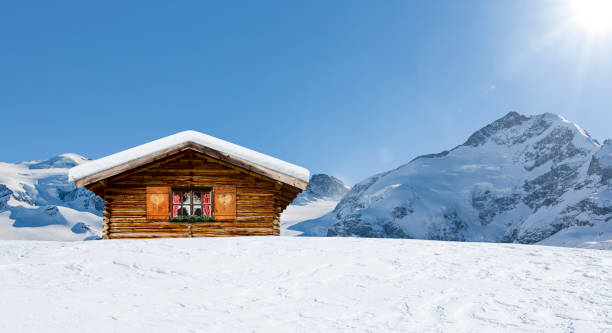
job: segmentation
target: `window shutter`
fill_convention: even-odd
[[[222,186],[215,186],[213,190],[214,194],[213,207],[214,205],[214,220],[219,221],[234,221],[236,218],[236,185],[224,185]]]
[[[165,221],[169,220],[169,196],[170,196],[168,187],[146,187],[146,210],[147,220],[160,220]]]

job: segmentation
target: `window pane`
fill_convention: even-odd
[[[191,215],[191,207],[189,206],[183,206],[181,211],[182,211],[183,214],[181,215],[188,216],[186,215]]]
[[[173,205],[173,217],[177,217],[179,215],[179,211],[180,205]]]
[[[203,192],[202,195],[202,202],[205,204],[210,204],[211,202],[211,193],[209,192]]]
[[[179,208],[177,216],[184,216],[188,215],[187,210],[185,207],[180,207],[182,208]]]
[[[205,205],[203,206],[204,210],[204,215],[208,217],[212,216],[211,215],[211,206],[209,205]]]
[[[174,204],[178,204],[180,203],[181,193],[177,191],[173,192],[173,202]]]
[[[202,202],[202,192],[193,192],[193,203],[196,204],[201,204]]]
[[[202,216],[202,207],[200,206],[194,206],[194,211],[193,215]]]
[[[191,192],[189,191],[184,191],[186,192],[182,192],[182,203],[187,204],[189,204],[191,200]]]

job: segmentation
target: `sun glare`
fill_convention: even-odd
[[[571,0],[570,5],[570,12],[575,24],[591,33],[612,33],[612,0]]]

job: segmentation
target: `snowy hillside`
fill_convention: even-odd
[[[514,244],[468,243],[388,239],[262,237],[238,237],[234,238],[214,238],[72,242],[0,241],[0,307],[2,332],[189,332],[329,332],[333,331],[382,332],[606,332],[612,330],[612,252]]]
[[[88,160],[76,154],[63,154],[47,160],[39,161],[25,162],[14,164],[0,162],[0,239],[68,240],[78,240],[98,238],[100,233],[102,219],[100,215],[103,209],[103,201],[85,188],[76,189],[73,184],[68,182],[68,170],[72,167]]]
[[[311,177],[307,187],[285,210],[281,215],[281,235],[286,236],[296,236],[301,234],[302,232],[298,230],[293,230],[292,226],[300,222],[318,218],[332,211],[340,200],[351,188],[335,177],[323,174],[316,174]]]
[[[296,229],[295,225],[308,220],[317,219],[331,212],[335,208],[339,201],[340,200],[336,200],[317,199],[303,205],[289,205],[281,214],[280,224],[281,230],[281,236],[299,236],[303,235],[303,231],[299,229]]]
[[[419,157],[411,162],[396,169],[370,177],[352,188],[333,211],[318,219],[303,222],[292,227],[309,235],[350,236],[408,238],[471,241],[481,241],[558,244],[572,246],[609,247],[612,237],[612,197],[610,179],[612,174],[611,141],[606,141],[602,146],[577,125],[551,113],[528,117],[512,112],[476,132],[463,144],[449,151]]]

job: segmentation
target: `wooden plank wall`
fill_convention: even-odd
[[[283,184],[193,151],[186,151],[107,179],[102,183],[91,184],[105,201],[103,238],[142,238],[220,236],[275,235],[280,235],[280,214],[291,201],[302,191],[298,188]],[[194,187],[213,187],[220,185],[236,185],[236,221],[190,223],[179,223],[163,221],[146,221],[146,186]]]

